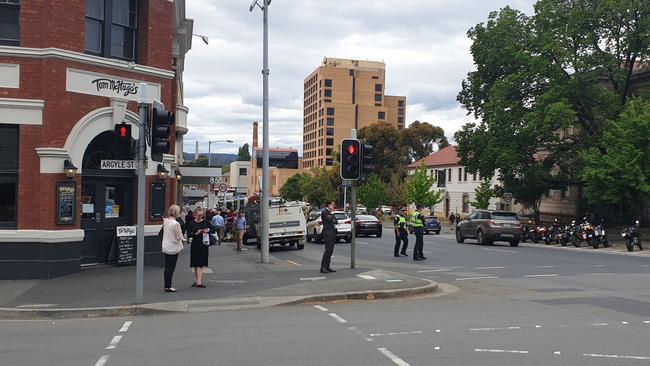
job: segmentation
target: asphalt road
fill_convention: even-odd
[[[53,321],[0,321],[0,365],[383,365],[650,365],[650,280],[650,258],[605,254],[587,249],[579,251],[526,246],[513,248],[506,245],[480,246],[470,243],[457,245],[451,235],[425,236],[425,261],[415,262],[409,257],[392,257],[392,232],[386,229],[382,238],[358,238],[357,265],[378,267],[439,281],[444,292],[432,296],[405,299],[287,306],[254,310],[115,319]],[[316,271],[324,247],[310,242],[304,251],[276,250],[272,253],[276,260]],[[341,243],[335,247],[334,267],[342,270],[349,266],[349,244]]]

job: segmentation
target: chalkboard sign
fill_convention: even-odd
[[[76,182],[57,182],[56,191],[56,224],[74,224],[76,220]]]
[[[151,219],[163,219],[165,213],[166,199],[166,183],[151,183],[150,200],[150,215]]]
[[[116,227],[116,234],[115,236],[117,252],[117,260],[116,262],[117,266],[121,266],[134,265],[136,262],[136,230],[134,226],[129,226],[119,227]]]

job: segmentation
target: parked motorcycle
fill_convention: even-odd
[[[563,246],[567,246],[572,239],[572,238],[575,234],[575,221],[573,221],[569,224],[564,226],[564,227],[562,231],[562,235],[560,238],[560,244]]]
[[[540,241],[544,241],[547,245],[548,243],[548,231],[546,227],[541,225],[538,225],[533,228],[534,230],[532,239],[534,243],[538,243]]]
[[[610,245],[607,239],[603,220],[601,220],[598,226],[595,227],[594,232],[594,239],[592,242],[592,246],[594,249],[598,249],[599,245],[603,244],[603,247],[610,247]]]
[[[554,223],[549,226],[547,231],[548,231],[546,243],[549,244],[553,242],[554,243],[560,243],[564,235],[562,227],[559,224],[557,219],[554,219]]]
[[[521,242],[526,242],[533,239],[534,228],[532,225],[532,221],[528,219],[528,223],[526,225],[522,225],[522,229]]]
[[[636,244],[639,248],[639,250],[643,250],[643,249],[639,233],[639,222],[640,221],[636,220],[634,225],[626,229],[622,232],[622,236],[625,240],[626,247],[628,251],[633,251]]]

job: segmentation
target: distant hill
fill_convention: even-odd
[[[237,160],[237,154],[217,153],[212,153],[210,159],[212,166],[219,166],[228,165],[232,162]],[[184,159],[186,163],[193,161],[195,154],[191,153],[184,152]],[[208,156],[208,154],[201,154],[200,152],[199,156]]]

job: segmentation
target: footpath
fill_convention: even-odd
[[[168,293],[163,291],[163,267],[145,267],[144,282],[144,303],[135,304],[135,267],[118,267],[108,265],[82,269],[81,273],[48,280],[22,280],[0,281],[0,319],[70,318],[124,316],[186,312],[247,309],[286,304],[359,299],[377,299],[410,296],[437,291],[436,282],[376,268],[354,268],[335,267],[336,273],[320,274],[318,262],[311,265],[300,265],[274,257],[271,251],[271,264],[261,264],[259,251],[252,246],[241,252],[235,251],[232,242],[210,248],[210,265],[203,277],[207,288],[191,288],[195,276],[189,267],[189,244],[180,255],[173,280],[173,286],[180,292]]]

